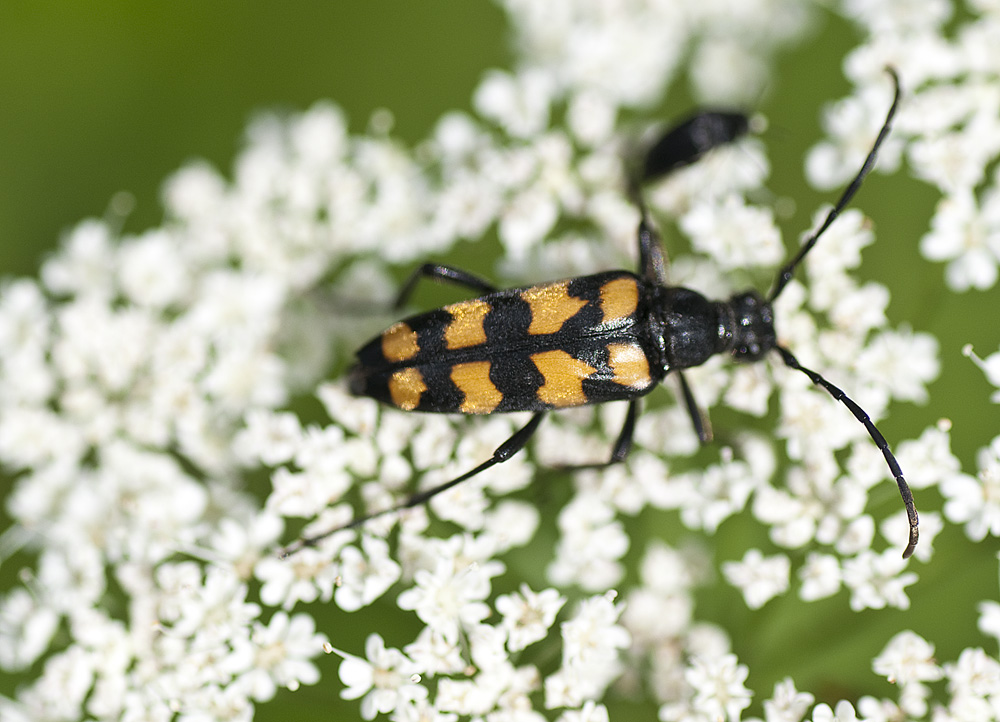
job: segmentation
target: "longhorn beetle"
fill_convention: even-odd
[[[668,285],[661,246],[642,202],[639,184],[694,162],[714,147],[733,141],[747,131],[746,117],[738,113],[701,112],[674,128],[649,150],[629,189],[641,213],[637,236],[639,273],[617,270],[503,291],[473,274],[445,265],[427,263],[416,269],[401,289],[396,307],[404,305],[420,278],[429,278],[470,288],[483,295],[401,320],[361,348],[349,376],[350,391],[408,411],[486,414],[522,411],[534,412],[528,423],[497,448],[492,457],[461,476],[414,495],[397,506],[359,518],[342,528],[354,528],[377,516],[415,506],[505,460],[524,448],[550,410],[621,400],[629,402],[624,424],[605,466],[623,461],[631,448],[640,399],[671,373],[677,374],[687,410],[703,443],[710,437],[682,370],[700,365],[715,354],[728,353],[738,362],[757,362],[773,351],[787,366],[800,371],[850,410],[880,449],[897,484],[909,517],[910,535],[903,557],[911,556],[918,539],[918,518],[910,490],[887,442],[863,409],[823,376],[802,366],[790,350],[777,343],[772,306],[806,255],[850,201],[875,163],[878,150],[889,132],[901,94],[898,76],[890,67],[895,95],[882,127],[862,167],[823,221],[779,272],[767,298],[750,289],[722,301],[710,301],[694,290]],[[287,552],[315,544],[337,529],[295,543]]]

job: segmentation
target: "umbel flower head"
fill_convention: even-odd
[[[877,448],[854,417],[804,376],[777,363],[736,366],[719,357],[687,374],[700,402],[718,418],[716,443],[702,449],[683,403],[657,391],[641,413],[627,463],[565,474],[544,468],[604,461],[623,421],[620,405],[581,408],[548,419],[528,449],[419,507],[339,531],[282,559],[283,546],[387,507],[476,467],[528,419],[521,415],[468,419],[402,413],[350,395],[339,374],[358,345],[378,329],[403,269],[468,242],[493,257],[474,271],[513,286],[615,267],[631,268],[638,212],[628,197],[622,159],[635,135],[630,124],[681,78],[703,102],[752,103],[771,82],[774,54],[806,36],[815,9],[794,0],[711,2],[588,0],[567,4],[505,0],[516,56],[511,68],[484,73],[467,112],[447,112],[420,146],[407,148],[384,133],[351,135],[340,107],[321,102],[302,114],[256,120],[229,179],[201,162],[184,167],[166,182],[164,225],[124,238],[103,222],[81,222],[34,280],[7,281],[0,290],[0,461],[15,480],[3,499],[13,525],[2,536],[3,563],[21,565],[18,581],[0,595],[0,668],[27,680],[0,701],[0,720],[247,720],[269,703],[321,689],[315,717],[337,716],[398,720],[597,721],[645,714],[663,720],[991,719],[998,716],[1000,603],[950,588],[956,611],[978,619],[980,634],[961,639],[932,625],[913,633],[905,615],[946,530],[953,545],[1000,536],[1000,436],[983,446],[967,472],[951,450],[951,422],[928,416],[913,440],[891,441],[921,504],[921,543],[910,561],[899,558],[908,530]],[[951,19],[949,3],[843,2],[839,8],[867,37],[844,61],[854,93],[826,110],[827,135],[807,161],[811,183],[835,187],[857,170],[892,97],[882,69],[896,67],[907,91],[897,125],[880,161],[883,171],[905,166],[941,193],[920,250],[931,260],[947,260],[946,281],[955,290],[992,287],[1000,254],[990,232],[1000,125],[1000,57],[993,52],[1000,16],[991,3],[971,1],[960,19]],[[807,367],[821,369],[879,421],[896,401],[925,403],[940,369],[936,337],[890,321],[890,290],[858,275],[863,250],[876,240],[872,224],[855,208],[837,220],[775,305],[779,338]],[[670,239],[672,281],[716,298],[766,284],[796,238],[780,238],[763,139],[749,136],[651,188],[647,203]],[[977,360],[996,387],[997,352]],[[860,663],[823,666],[846,652]]]

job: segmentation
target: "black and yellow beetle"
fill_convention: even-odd
[[[348,379],[352,394],[373,398],[406,411],[476,414],[534,411],[529,422],[495,450],[493,456],[465,474],[413,496],[392,509],[354,520],[350,528],[387,512],[412,507],[509,458],[525,446],[548,411],[613,401],[628,401],[628,412],[607,464],[623,461],[631,446],[640,399],[671,373],[678,375],[682,393],[698,435],[704,441],[710,438],[682,370],[702,364],[714,354],[729,353],[736,362],[757,362],[774,350],[786,365],[803,373],[850,409],[880,448],[896,481],[910,517],[910,539],[903,556],[910,557],[918,540],[918,519],[909,488],[886,441],[865,412],[842,391],[815,372],[801,366],[791,352],[776,342],[772,305],[793,275],[793,271],[853,196],[872,167],[879,148],[888,133],[901,94],[898,78],[892,70],[895,97],[879,134],[863,166],[824,221],[780,272],[766,300],[754,289],[712,302],[696,291],[668,285],[662,251],[640,198],[639,184],[695,161],[714,147],[732,141],[747,131],[745,115],[703,111],[668,132],[648,151],[631,193],[642,213],[638,231],[639,273],[618,270],[503,291],[474,275],[449,266],[428,263],[417,269],[401,290],[397,305],[402,306],[421,277],[463,285],[483,295],[401,320],[361,348]],[[301,541],[310,546],[327,534]]]

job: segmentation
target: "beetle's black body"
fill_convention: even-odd
[[[693,290],[670,286],[623,271],[613,271],[524,288],[503,290],[402,320],[362,348],[350,377],[351,391],[407,410],[485,414],[520,411],[539,411],[638,398],[656,387],[668,373],[700,365],[714,354],[730,352],[737,361],[756,361],[773,348],[776,342],[770,305],[753,292],[739,294],[724,302],[712,302]],[[473,332],[467,319],[474,314],[476,320]]]
[[[767,299],[753,290],[712,302],[696,291],[668,285],[661,247],[645,211],[638,185],[696,160],[712,148],[735,139],[747,130],[745,116],[707,111],[684,122],[651,147],[631,190],[642,214],[638,230],[639,272],[613,271],[521,288],[502,290],[463,270],[431,263],[418,268],[401,290],[397,305],[403,305],[419,279],[426,277],[470,287],[483,295],[401,320],[361,348],[350,376],[350,390],[405,410],[483,414],[520,411],[535,412],[530,421],[497,449],[492,458],[459,477],[411,497],[395,509],[412,507],[513,455],[525,445],[549,410],[621,400],[629,401],[625,422],[608,463],[624,460],[631,446],[639,399],[672,373],[678,376],[684,400],[700,439],[711,438],[682,371],[702,364],[715,354],[729,353],[735,361],[756,362],[775,350],[786,365],[802,372],[846,406],[865,427],[883,453],[906,504],[912,530],[904,556],[911,555],[917,540],[917,515],[904,477],[886,442],[864,411],[838,388],[818,374],[801,366],[792,353],[777,343],[771,304],[789,281],[796,266],[850,200],[873,165],[879,146],[886,136],[899,99],[899,80],[891,70],[897,93],[881,131],[863,167],[823,223],[780,272]],[[349,527],[363,523],[379,513],[355,520]],[[323,537],[303,540],[304,545]]]

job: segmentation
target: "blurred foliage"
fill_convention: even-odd
[[[248,118],[262,109],[302,110],[320,99],[334,99],[348,110],[353,130],[362,132],[372,111],[383,106],[394,111],[397,135],[410,142],[424,136],[444,109],[465,107],[483,68],[506,64],[508,55],[501,14],[493,5],[447,0],[422,4],[379,1],[360,3],[303,2],[293,6],[256,1],[130,3],[126,1],[33,3],[16,1],[0,3],[0,241],[4,248],[3,274],[31,275],[64,230],[86,216],[102,216],[111,196],[122,189],[136,196],[136,206],[126,230],[139,231],[160,222],[159,187],[167,175],[192,157],[206,158],[225,172],[230,166]]]

